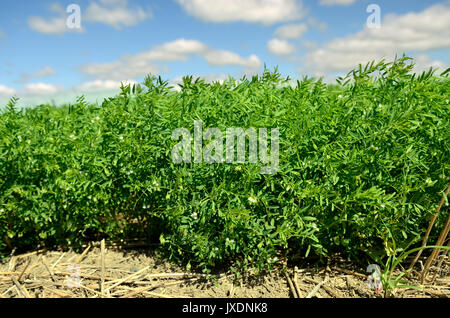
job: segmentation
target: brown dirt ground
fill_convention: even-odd
[[[222,272],[214,279],[205,279],[204,275],[192,272],[159,258],[154,248],[148,247],[129,247],[107,246],[104,255],[104,273],[103,294],[101,283],[102,272],[100,243],[88,245],[83,254],[68,250],[37,251],[20,255],[14,255],[0,265],[0,298],[83,298],[110,297],[119,298],[128,297],[139,298],[143,297],[180,298],[283,298],[294,297],[287,278],[281,268],[266,276],[250,274],[235,281],[232,272]],[[327,298],[357,298],[382,297],[368,287],[365,270],[338,257],[333,257],[327,266],[301,263],[288,265],[287,273],[295,290],[295,282],[300,292],[300,298],[308,297]],[[400,289],[395,292],[394,297],[450,297],[450,266],[447,258],[439,271],[431,271],[428,277],[432,277],[436,272],[436,278],[433,283],[426,283],[421,291],[410,289]],[[76,282],[69,277],[74,273],[69,266],[76,264],[80,270],[80,285],[70,288],[70,282]],[[420,286],[419,273],[413,270],[413,275],[409,280],[412,285]]]

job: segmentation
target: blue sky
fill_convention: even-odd
[[[323,76],[328,82],[360,63],[382,58],[392,59],[396,53],[405,53],[416,58],[417,72],[432,66],[443,70],[449,66],[450,32],[450,1],[414,0],[196,0],[46,0],[38,1],[20,0],[12,1],[0,0],[0,105],[4,105],[12,95],[21,97],[21,105],[29,106],[52,101],[60,103],[73,101],[75,97],[83,94],[93,101],[115,94],[122,81],[140,82],[149,71],[177,84],[183,75],[201,76],[210,81],[223,79],[230,75],[236,77],[261,73],[264,63],[270,68],[277,66],[283,75],[298,79],[304,75]],[[70,29],[66,22],[73,12],[66,13],[67,6],[75,3],[80,9],[80,29]],[[380,28],[371,28],[366,19],[374,13],[366,10],[369,4],[376,4],[380,10]]]

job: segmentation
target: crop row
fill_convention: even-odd
[[[27,249],[45,245],[78,245],[86,241],[104,238],[112,240],[137,237],[161,243],[161,249],[169,259],[209,270],[224,263],[240,269],[251,266],[266,270],[281,256],[297,254],[326,256],[337,251],[354,258],[363,255],[387,255],[421,236],[449,180],[449,98],[450,82],[446,72],[438,75],[430,71],[419,75],[411,73],[411,66],[405,57],[392,63],[372,63],[351,72],[336,85],[327,85],[320,80],[305,78],[295,83],[276,72],[266,71],[260,76],[216,83],[185,77],[180,91],[174,91],[160,78],[148,76],[142,85],[123,86],[121,94],[105,100],[101,105],[89,105],[81,96],[74,105],[57,107],[45,105],[17,111],[14,99],[0,115],[0,253],[6,255],[12,248]],[[177,141],[171,138],[174,130],[183,127],[194,133],[194,121],[202,121],[204,128],[215,127],[224,132],[230,127],[279,129],[279,166],[276,174],[260,174],[262,164],[257,162],[231,163],[174,163],[171,152]],[[442,228],[442,219],[438,219],[436,231]]]

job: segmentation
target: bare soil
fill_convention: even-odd
[[[103,255],[103,267],[100,244],[91,244],[81,254],[70,250],[37,251],[20,255],[14,255],[0,264],[0,298],[85,298],[108,297],[118,298],[129,297],[135,298],[148,297],[173,298],[278,298],[298,297],[294,293],[299,293],[301,298],[359,298],[382,297],[382,293],[377,294],[376,290],[369,287],[365,269],[338,257],[329,260],[328,265],[322,266],[300,262],[296,264],[288,264],[286,272],[281,267],[270,274],[263,275],[249,274],[236,280],[231,272],[222,271],[213,279],[171,263],[159,257],[155,249],[150,247],[128,247],[106,246]],[[394,293],[394,297],[450,297],[450,265],[446,259],[439,270],[433,269],[427,277],[436,279],[421,286],[420,281],[420,261],[417,270],[412,272],[412,277],[408,278],[410,284],[422,287],[421,291],[409,288],[399,289]]]

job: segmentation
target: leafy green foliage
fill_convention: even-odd
[[[88,240],[107,238],[113,240],[136,237],[162,242],[161,250],[172,260],[198,266],[207,271],[218,265],[230,264],[237,270],[253,267],[269,269],[282,252],[324,255],[339,251],[353,257],[363,253],[392,255],[390,242],[395,241],[400,246],[421,235],[449,179],[449,80],[447,74],[436,75],[432,71],[417,75],[412,73],[406,57],[391,63],[372,63],[351,72],[336,85],[326,85],[320,80],[306,78],[294,85],[276,71],[237,81],[231,78],[222,83],[208,83],[185,76],[178,93],[159,77],[148,76],[142,85],[122,86],[122,94],[105,100],[101,106],[88,105],[82,96],[72,105],[57,107],[42,105],[33,109],[17,110],[13,100],[0,117],[0,252],[6,254],[10,247],[31,248],[41,245],[66,244],[76,245]],[[171,151],[176,142],[171,140],[172,130],[183,127],[193,130],[193,120],[202,120],[204,128],[217,127],[224,132],[228,127],[280,128],[280,166],[276,175],[261,175],[259,164],[174,164],[171,159]],[[440,218],[435,229],[443,227]]]

